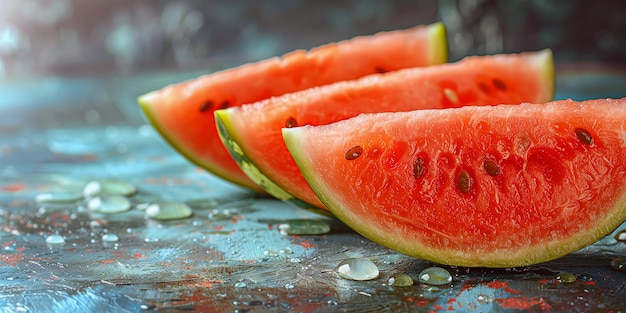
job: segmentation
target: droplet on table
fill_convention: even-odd
[[[561,283],[571,283],[576,281],[576,275],[575,277],[572,273],[563,271],[564,272],[559,272],[556,277],[556,280]]]
[[[213,209],[219,205],[219,202],[214,199],[199,199],[195,200],[192,200],[187,202],[188,205],[193,208],[202,209]]]
[[[405,287],[412,286],[413,284],[413,279],[408,275],[401,273],[394,273],[388,280],[388,285],[389,285],[397,287]]]
[[[137,192],[137,188],[133,185],[129,183],[120,180],[108,179],[103,179],[99,180],[94,180],[87,183],[83,188],[83,196],[87,198],[103,195],[118,195],[129,196],[134,194]]]
[[[280,253],[285,254],[292,254],[294,253],[292,249],[290,247],[286,247],[284,248],[279,250]]]
[[[379,275],[379,269],[371,260],[363,258],[351,258],[343,260],[335,269],[336,274],[337,273],[339,277],[352,280],[362,281],[376,279]]]
[[[235,285],[235,288],[243,288],[247,287],[247,284],[245,282],[241,281],[239,283],[238,281]]]
[[[265,250],[263,253],[264,256],[269,257],[278,257],[280,253],[275,250]]]
[[[117,242],[119,239],[118,235],[110,233],[109,233],[102,235],[102,241],[105,242]]]
[[[285,235],[319,235],[328,233],[330,230],[330,225],[326,221],[317,219],[294,219],[289,221],[286,223],[280,224],[278,227],[281,234]]]
[[[95,211],[100,213],[111,214],[125,212],[131,209],[131,203],[126,197],[118,195],[107,195],[99,197],[92,198],[88,201],[87,206],[90,210]]]
[[[615,239],[620,242],[626,242],[626,230],[623,230],[621,231],[615,235]]]
[[[159,220],[167,220],[182,219],[190,217],[193,213],[192,209],[184,203],[180,202],[160,202],[149,205],[145,212],[147,217]]]
[[[452,283],[452,277],[450,273],[446,269],[439,267],[428,267],[420,272],[418,276],[419,282],[430,285],[444,285]]]
[[[233,218],[233,217],[236,213],[237,212],[232,209],[224,209],[220,210],[218,209],[214,209],[208,214],[208,218],[214,220],[229,220]]]
[[[480,303],[487,304],[491,303],[495,300],[493,298],[487,295],[481,294],[480,293],[477,297],[477,301]]]
[[[52,192],[50,193],[43,193],[35,195],[35,201],[41,204],[52,204],[73,203],[79,201],[82,197],[81,193],[74,192]]]
[[[614,258],[610,263],[612,268],[619,271],[626,272],[626,258]]]
[[[49,245],[59,246],[65,244],[65,240],[62,236],[55,234],[51,235],[46,238],[46,243]]]

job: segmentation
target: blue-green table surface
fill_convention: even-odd
[[[76,78],[47,78],[0,82],[0,312],[138,312],[161,311],[244,312],[300,312],[503,311],[524,308],[529,311],[576,312],[626,312],[626,273],[612,270],[608,264],[614,257],[626,257],[626,244],[595,245],[549,263],[515,269],[447,268],[453,275],[453,284],[437,288],[419,284],[403,288],[386,286],[387,278],[396,271],[416,276],[420,270],[433,264],[399,254],[363,238],[338,222],[247,191],[225,182],[193,166],[171,149],[145,121],[135,101],[138,95],[173,82],[195,77],[201,74],[185,72],[122,77]],[[146,219],[142,211],[134,209],[124,213],[103,215],[81,209],[82,203],[47,206],[38,205],[34,200],[36,194],[62,188],[78,188],[87,181],[95,178],[115,178],[137,185],[140,193],[130,198],[134,205],[163,200],[187,202],[195,211],[191,218],[168,222]],[[626,96],[626,76],[616,71],[567,68],[558,74],[556,98],[583,99]],[[351,257],[371,258],[381,269],[380,279],[365,282],[349,281],[337,277],[332,269],[342,260]],[[282,236],[277,226],[289,219],[325,219],[332,227],[331,233],[315,236]],[[67,238],[64,247],[49,248],[44,238],[57,233]],[[576,282],[566,284],[557,282],[556,275],[563,270],[577,276]],[[105,245],[100,239],[104,233],[116,233],[120,238],[117,245]],[[216,218],[211,212],[231,212],[228,217]]]

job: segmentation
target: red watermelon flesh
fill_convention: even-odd
[[[577,250],[602,238],[626,220],[626,98],[617,100],[607,99],[582,102],[563,100],[542,104],[506,105],[392,113],[367,114],[325,126],[307,126],[283,130],[284,138],[300,169],[315,192],[334,215],[358,232],[374,241],[406,254],[440,263],[463,266],[514,267],[548,261]]]
[[[218,109],[240,105],[320,85],[357,78],[374,73],[442,63],[447,61],[447,48],[444,25],[440,23],[430,25],[380,33],[326,45],[307,51],[296,51],[283,56],[248,64],[163,88],[140,97],[139,102],[149,121],[174,148],[193,163],[231,182],[256,190],[262,190],[242,172],[221,143],[216,130],[213,112]]]
[[[419,68],[406,69],[379,75],[374,75],[351,81],[345,81],[261,101],[254,104],[216,111],[218,127],[225,143],[237,146],[229,150],[253,180],[279,199],[290,201],[302,206],[324,208],[324,204],[318,199],[301,174],[283,141],[281,128],[299,125],[321,125],[352,117],[364,112],[407,111],[419,109],[457,107],[471,105],[493,105],[502,103],[545,102],[552,100],[554,89],[554,69],[551,51],[464,58],[461,62]]]

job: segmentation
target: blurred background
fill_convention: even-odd
[[[621,69],[626,63],[626,2],[615,0],[510,0],[506,1],[490,0],[272,0],[259,1],[203,0],[105,0],[2,0],[0,6],[0,80],[55,76],[115,75],[208,69],[258,60],[297,49],[308,49],[324,43],[377,32],[442,21],[447,25],[451,62],[467,55],[514,52],[552,48],[558,64],[602,64]]]

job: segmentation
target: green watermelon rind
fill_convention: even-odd
[[[356,215],[346,210],[341,200],[331,196],[333,194],[313,171],[313,166],[306,152],[300,143],[299,135],[312,125],[293,128],[283,128],[282,133],[286,144],[304,177],[320,200],[334,216],[356,232],[373,241],[384,245],[389,248],[413,257],[429,260],[438,263],[456,266],[475,267],[506,268],[531,265],[550,261],[576,251],[594,243],[603,238],[619,227],[625,222],[626,214],[626,191],[614,203],[612,209],[608,210],[609,215],[599,219],[595,226],[589,228],[595,230],[563,240],[547,241],[542,247],[532,246],[528,250],[521,249],[512,254],[508,251],[500,253],[496,251],[487,255],[483,255],[470,259],[464,254],[453,251],[437,250],[431,250],[418,244],[412,245],[403,244],[403,240],[397,241],[390,240],[390,234],[377,231]],[[398,218],[399,223],[403,222],[402,218]]]
[[[229,109],[215,110],[216,124],[220,138],[233,158],[245,174],[254,182],[260,186],[264,191],[278,199],[285,201],[304,209],[327,216],[332,216],[328,211],[301,200],[289,193],[279,186],[259,169],[247,156],[238,143],[240,140],[236,135],[236,130],[232,124]],[[430,24],[429,35],[430,39],[429,44],[429,64],[441,64],[447,62],[448,56],[448,50],[446,29],[443,23]]]
[[[162,128],[160,122],[153,111],[154,107],[150,99],[153,93],[148,93],[138,98],[138,102],[147,120],[166,142],[185,158],[187,160],[193,164],[208,171],[213,174],[229,182],[256,192],[265,193],[264,189],[245,180],[240,180],[226,172],[218,166],[216,166],[197,157],[185,147],[185,145],[181,143],[170,135],[170,132]]]
[[[237,140],[229,130],[232,126],[228,117],[228,109],[224,109],[215,111],[216,124],[218,129],[218,133],[223,144],[244,173],[254,182],[260,186],[271,195],[278,199],[314,213],[332,217],[329,211],[311,205],[297,198],[283,190],[264,174],[247,156],[237,142]]]
[[[184,142],[180,142],[169,132],[163,128],[151,99],[159,92],[155,91],[140,96],[137,100],[147,120],[169,145],[190,162],[225,180],[256,192],[266,193],[265,189],[261,186],[249,183],[250,181],[233,176],[230,172],[225,171],[220,167],[208,162],[197,156],[185,146]],[[428,26],[430,35],[429,48],[429,58],[430,64],[439,64],[447,62],[448,58],[448,50],[446,30],[445,26],[441,21]],[[295,201],[291,200],[285,200],[295,204],[303,208],[310,209],[311,205],[299,200]],[[270,183],[265,184],[274,190]],[[248,171],[253,172],[256,170],[252,168]],[[276,189],[277,194],[283,193]],[[245,165],[254,165],[251,163],[245,163]],[[323,214],[328,216],[328,213]]]

